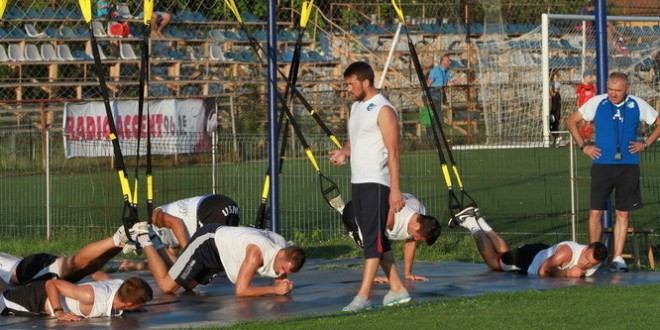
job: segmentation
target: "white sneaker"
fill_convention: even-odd
[[[612,263],[611,266],[611,270],[617,272],[628,272],[629,268],[621,256],[619,256],[614,258]]]
[[[349,312],[353,312],[371,308],[372,306],[370,300],[367,300],[359,296],[355,296],[351,303],[343,308],[342,311]]]
[[[463,221],[458,225],[471,231],[473,230],[471,229],[478,228],[476,229],[480,228],[476,218],[472,216],[468,217],[464,217]]]
[[[469,205],[462,210],[454,216],[450,218],[448,222],[448,227],[453,228],[457,225],[461,225],[461,224],[467,216],[468,217],[474,217],[475,213],[475,206],[473,205]]]
[[[401,291],[397,292],[390,290],[388,292],[385,296],[383,300],[383,305],[385,306],[389,306],[410,302],[411,298],[408,292],[404,287]]]

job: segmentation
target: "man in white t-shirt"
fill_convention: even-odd
[[[441,232],[442,228],[439,222],[434,218],[426,214],[426,207],[414,196],[407,193],[403,193],[405,205],[399,212],[389,212],[386,227],[386,234],[389,239],[395,241],[404,241],[404,276],[406,280],[415,281],[428,281],[428,277],[412,274],[412,267],[417,246],[416,241],[426,242],[429,246],[435,243]],[[352,238],[361,246],[362,242],[359,229],[355,223],[355,217],[352,204],[352,201],[348,202],[343,210],[342,219]],[[375,282],[380,283],[387,283],[387,277],[375,277]]]
[[[608,254],[607,246],[599,242],[594,242],[587,246],[571,241],[562,242],[551,246],[541,243],[527,244],[515,249],[509,249],[507,244],[486,222],[483,216],[476,218],[476,214],[481,214],[474,206],[468,206],[456,215],[459,226],[470,230],[479,251],[489,268],[496,271],[508,271],[546,277],[566,277],[573,278],[584,277],[593,275],[602,262],[607,258]]]
[[[44,279],[32,282],[24,286],[3,292],[0,296],[0,314],[5,315],[30,316],[49,315],[64,321],[78,321],[84,318],[119,316],[125,310],[137,310],[153,298],[153,291],[147,282],[138,277],[132,277],[126,280],[115,279],[84,283],[77,285],[61,279]]]
[[[300,247],[289,246],[283,237],[270,231],[248,227],[235,227],[212,223],[200,227],[191,238],[189,243],[169,270],[166,263],[151,241],[147,222],[139,222],[134,225],[132,231],[137,235],[134,239],[139,243],[147,257],[149,269],[162,291],[166,293],[174,292],[181,287],[190,290],[200,284],[206,285],[223,270],[230,281],[235,284],[235,296],[240,297],[252,297],[273,294],[286,296],[293,288],[293,282],[286,278],[287,274],[299,271],[305,262],[305,253]],[[256,286],[251,284],[255,274],[276,279],[272,286]]]

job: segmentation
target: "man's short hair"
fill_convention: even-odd
[[[351,76],[355,75],[358,81],[362,81],[367,80],[369,81],[371,86],[374,86],[374,82],[375,76],[374,72],[371,66],[367,63],[362,61],[358,61],[351,64],[347,67],[344,73],[343,77],[346,79]]]
[[[442,227],[438,220],[431,216],[427,215],[420,215],[419,219],[418,217],[418,222],[420,225],[419,233],[424,237],[426,242],[429,246],[435,243],[442,231]]]
[[[305,262],[306,258],[305,254],[303,249],[297,246],[292,246],[284,248],[285,254],[285,261],[291,263],[292,267],[291,271],[295,273],[299,271],[303,266]]]
[[[607,248],[606,245],[601,242],[595,242],[591,244],[587,247],[593,249],[593,258],[598,261],[602,262],[603,261],[607,258],[609,253]]]
[[[613,72],[609,74],[608,80],[621,80],[625,82],[627,86],[628,82],[628,75],[622,72]]]
[[[130,277],[124,281],[118,290],[117,294],[120,299],[124,302],[128,303],[132,303],[142,305],[149,301],[153,299],[153,291],[150,285],[145,281],[141,278],[137,277]]]

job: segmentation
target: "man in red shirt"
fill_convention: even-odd
[[[582,106],[584,103],[595,95],[596,95],[595,76],[591,71],[585,71],[583,74],[583,82],[576,86],[577,102],[578,108]],[[583,120],[580,124],[579,133],[585,141],[592,141],[593,129],[591,123]]]

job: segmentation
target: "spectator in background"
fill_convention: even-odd
[[[97,2],[96,11],[96,17],[99,18],[107,18],[110,13],[111,5],[106,1],[102,0],[98,0]]]
[[[448,54],[444,54],[441,58],[440,64],[432,69],[427,78],[427,86],[432,87],[431,92],[433,100],[439,104],[442,102],[446,103],[446,94],[443,87],[453,85],[454,83],[451,79],[450,67],[451,65],[451,60]]]
[[[152,15],[151,23],[151,37],[163,37],[165,36],[163,32],[165,28],[169,23],[171,19],[171,14],[161,11],[154,11]]]
[[[583,74],[583,79],[581,83],[577,85],[576,90],[577,98],[577,102],[578,108],[585,104],[588,100],[594,96],[596,92],[596,88],[595,84],[596,76],[592,72],[587,70]],[[592,140],[593,132],[593,128],[590,121],[582,120],[579,124],[579,132],[584,141],[590,142]]]
[[[560,79],[561,77],[558,71],[553,71],[555,72],[551,72],[550,91],[551,102],[550,115],[550,130],[553,137],[553,146],[558,146],[562,138],[555,132],[559,131],[560,124],[561,118],[561,97],[560,92],[561,84]]]

